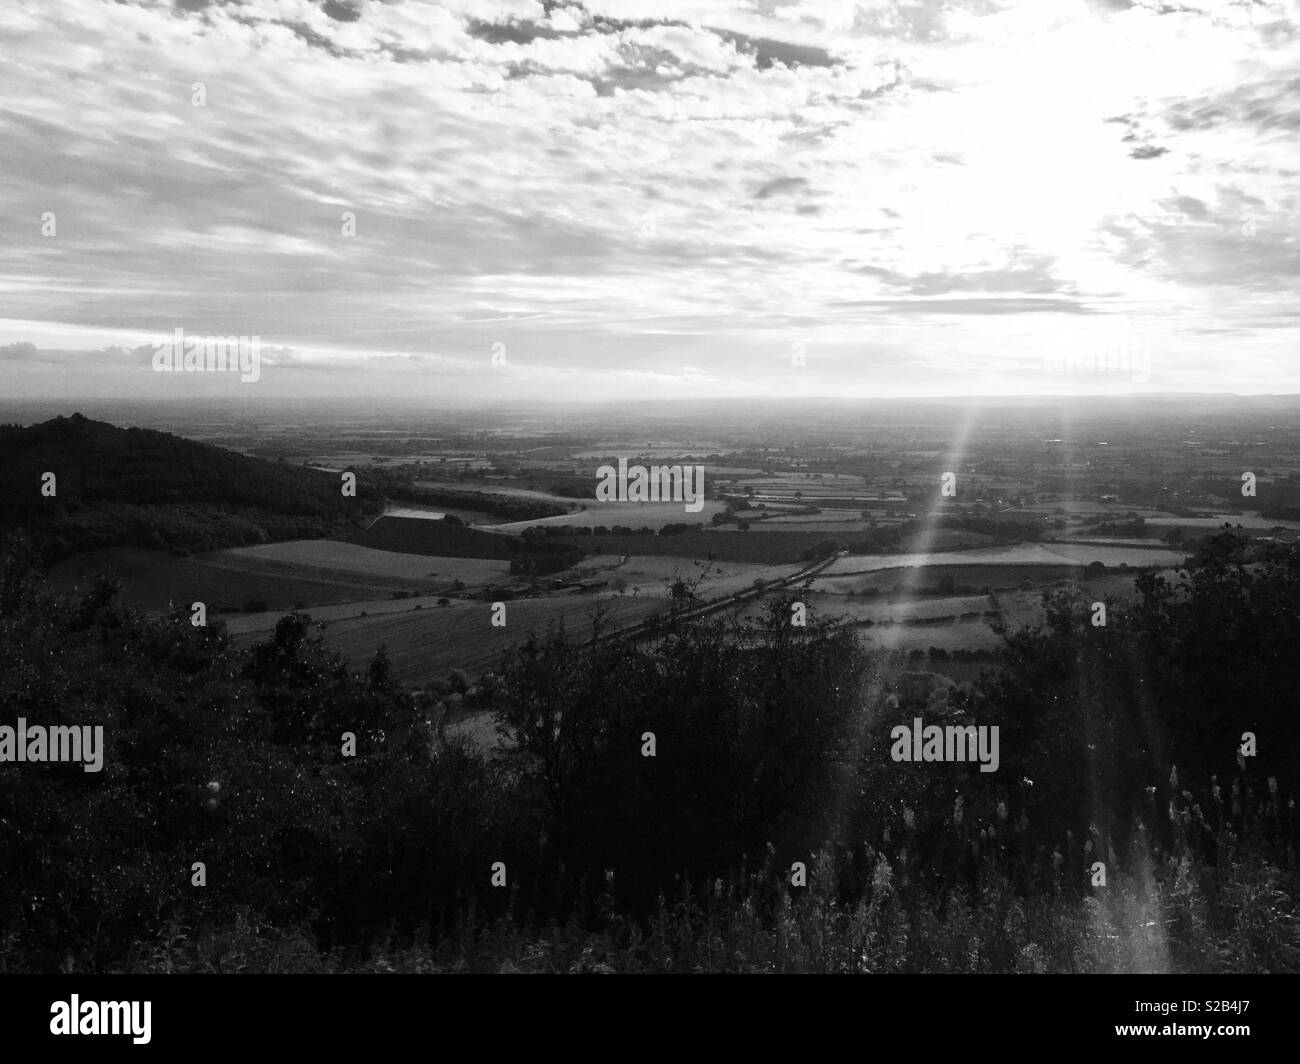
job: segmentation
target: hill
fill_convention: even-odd
[[[339,475],[250,457],[155,430],[118,427],[74,414],[31,426],[0,425],[0,491],[8,504],[0,519],[0,531],[26,531],[47,564],[93,549],[125,546],[167,550],[183,554],[282,539],[326,536],[360,526],[384,509],[378,490],[359,479],[355,497],[343,496]]]

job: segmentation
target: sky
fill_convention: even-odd
[[[921,0],[693,2],[689,0],[448,0],[2,0],[0,33],[0,397],[399,397],[434,402],[659,399],[740,396],[918,396],[1300,391],[1300,0]],[[256,337],[259,374],[158,372],[154,354],[179,328],[188,337]]]

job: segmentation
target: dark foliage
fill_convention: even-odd
[[[1165,966],[1193,970],[1294,970],[1300,963],[1294,803],[1300,747],[1293,706],[1300,632],[1300,550],[1251,554],[1240,538],[1214,536],[1179,586],[1144,574],[1139,604],[1093,627],[1089,602],[1068,590],[1051,594],[1043,628],[1006,634],[1005,668],[978,684],[952,686],[865,655],[848,633],[815,622],[797,629],[782,601],[752,630],[671,618],[643,645],[553,631],[512,651],[495,673],[416,696],[395,686],[383,650],[359,673],[326,651],[306,616],[285,617],[268,641],[236,653],[220,626],[193,628],[185,615],[148,619],[122,607],[110,582],[70,601],[44,592],[29,546],[10,544],[0,575],[0,704],[33,723],[103,724],[107,750],[100,774],[64,764],[0,764],[0,969],[21,970],[356,968],[417,955],[419,971],[459,964],[583,970],[1104,970],[1151,967],[1151,925]],[[889,756],[891,727],[918,718],[1001,727],[1000,768],[894,762]],[[515,746],[490,758],[445,741],[437,723],[451,705],[494,711]],[[1112,894],[1089,888],[1087,870],[1098,858],[1109,864]],[[1239,757],[1242,731],[1259,737],[1256,757]],[[495,861],[507,865],[509,889],[489,885]],[[792,862],[807,864],[808,888],[790,885]],[[207,865],[207,887],[191,886],[192,862]],[[356,757],[343,756],[344,732],[355,735]]]
[[[321,537],[353,526],[383,509],[381,496],[361,478],[354,498],[342,495],[340,475],[245,456],[153,430],[119,428],[74,414],[29,427],[0,426],[0,491],[7,503],[0,515],[0,530],[24,529],[40,546],[41,559],[46,565],[86,550],[120,545],[192,552],[291,538]],[[56,494],[42,495],[43,475],[54,473]]]

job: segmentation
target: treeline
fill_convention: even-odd
[[[581,500],[591,500],[595,498],[595,488],[593,478],[567,478],[553,483],[547,488],[551,494]]]
[[[571,511],[566,506],[547,500],[469,489],[419,484],[411,477],[380,469],[367,470],[367,475],[374,477],[375,486],[389,499],[489,514],[507,521],[521,521],[560,516]]]
[[[415,487],[410,495],[414,502],[486,513],[511,521],[531,520],[559,516],[569,512],[567,507],[550,501],[488,492],[446,488]]]
[[[593,526],[581,525],[536,525],[523,530],[522,536],[531,541],[559,538],[586,536],[618,536],[651,535],[670,536],[702,531],[704,527],[702,522],[679,522],[663,524],[657,531],[647,525],[636,528],[624,525],[597,525]]]
[[[376,549],[444,557],[480,558],[504,560],[535,558],[565,559],[561,568],[568,568],[582,557],[581,551],[566,543],[547,542],[544,538],[525,535],[518,537],[471,528],[456,520],[433,520],[418,518],[384,517],[363,530],[354,533],[347,538],[351,542]]]
[[[992,517],[983,517],[967,513],[943,514],[936,516],[934,524],[936,528],[973,532],[1005,539],[1036,541],[1041,539],[1044,529],[1044,522],[1032,520],[1013,521]]]
[[[1147,530],[1145,518],[1139,516],[1126,520],[1097,520],[1092,523],[1085,523],[1084,528],[1088,533],[1107,536],[1134,538],[1146,538]]]
[[[909,652],[909,660],[927,659],[937,662],[951,661],[961,663],[990,663],[1000,661],[1002,654],[1000,650],[956,648],[950,650],[932,645],[927,650],[915,649]]]
[[[28,427],[0,426],[0,489],[7,506],[0,514],[0,530],[24,528],[40,545],[42,563],[49,564],[83,551],[109,546],[138,546],[186,553],[281,539],[323,536],[355,526],[382,510],[382,499],[374,487],[359,479],[355,497],[343,496],[339,475],[249,457],[152,430],[119,428],[76,415]]]
[[[867,654],[847,631],[818,623],[796,630],[782,601],[759,626],[667,622],[655,641],[635,646],[557,629],[521,644],[485,679],[465,684],[464,707],[495,713],[513,751],[490,758],[441,738],[429,701],[394,684],[382,651],[363,673],[347,670],[300,614],[285,618],[268,641],[238,653],[219,626],[194,629],[185,615],[149,620],[122,607],[107,584],[78,599],[49,598],[20,550],[8,552],[0,583],[0,703],[32,722],[105,725],[105,770],[0,762],[0,968],[9,970],[426,969],[485,970],[1109,970],[1156,965],[1183,970],[1295,970],[1300,964],[1294,806],[1300,750],[1293,700],[1300,669],[1300,551],[1280,551],[1247,568],[1238,538],[1217,536],[1198,559],[1184,592],[1146,573],[1133,609],[1112,603],[1106,627],[1092,627],[1089,603],[1064,591],[1050,596],[1043,628],[1006,634],[1005,669],[975,685],[929,692],[923,704],[891,692],[891,661]],[[890,729],[916,718],[1001,728],[999,769],[892,761]],[[207,887],[190,886],[194,861],[206,864]],[[1252,757],[1239,754],[1244,732],[1257,737]],[[344,733],[356,735],[355,757],[343,756]],[[1100,860],[1108,885],[1090,885]]]
[[[1276,506],[1262,512],[1261,516],[1265,519],[1272,520],[1300,521],[1300,505],[1286,505],[1282,506]]]

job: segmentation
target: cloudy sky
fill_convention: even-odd
[[[938,395],[1171,391],[1300,392],[1300,4],[1295,0],[752,0],[736,3],[683,0],[119,0],[2,0],[0,17],[0,396],[398,395],[435,401],[753,395]],[[176,327],[190,336],[259,336],[262,377],[154,373],[150,357]]]

